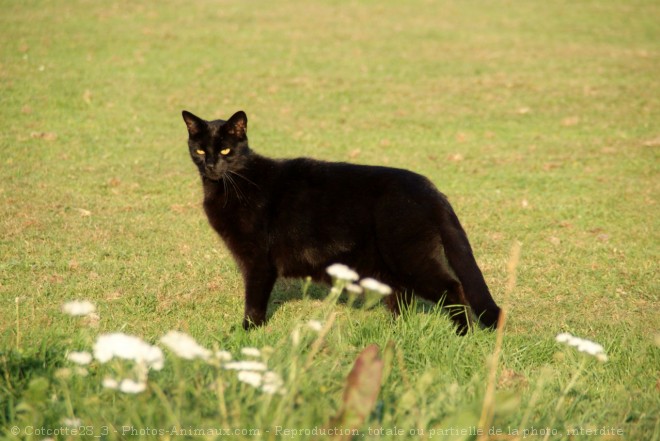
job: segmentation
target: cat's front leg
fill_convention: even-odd
[[[263,325],[266,320],[266,316],[269,298],[276,279],[276,270],[269,265],[264,264],[262,265],[256,265],[244,271],[245,295],[245,310],[243,324],[244,329],[248,329]]]

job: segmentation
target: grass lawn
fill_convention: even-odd
[[[278,2],[0,1],[0,402],[0,436],[9,439],[136,439],[141,436],[171,439],[350,439],[353,434],[331,428],[358,428],[356,439],[477,439],[527,439],[660,440],[660,310],[658,277],[660,214],[660,3],[653,1],[450,1]],[[306,157],[407,168],[428,176],[451,200],[467,232],[494,298],[510,311],[500,350],[495,333],[480,331],[458,338],[445,314],[423,304],[394,322],[384,307],[352,307],[345,297],[323,301],[329,289],[286,280],[275,286],[268,326],[246,334],[240,327],[243,306],[242,281],[231,256],[208,225],[201,207],[201,184],[187,151],[183,108],[205,118],[226,118],[240,108],[248,113],[250,144],[259,153],[274,157]],[[136,365],[115,361],[78,367],[66,358],[71,351],[90,351],[101,333],[124,332],[165,348],[158,339],[172,329],[186,332],[207,349],[228,351],[235,360],[251,359],[241,348],[260,348],[258,359],[284,384],[272,395],[216,360],[182,360],[166,349],[164,368],[150,372],[146,390],[132,395],[102,386],[104,377],[135,374]],[[609,360],[602,363],[554,340],[561,331],[601,343]],[[72,317],[61,312],[63,302],[83,298],[96,304],[96,317]],[[507,291],[507,265],[514,242],[522,243],[515,288]],[[371,344],[379,345],[379,358],[367,351],[353,369],[357,357]],[[490,378],[490,362],[499,350],[496,378]],[[482,408],[495,411],[483,421]]]

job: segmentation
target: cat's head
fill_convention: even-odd
[[[240,171],[246,164],[250,151],[247,138],[247,115],[242,111],[238,111],[227,121],[222,120],[206,121],[186,111],[182,111],[182,115],[188,129],[189,137],[188,142],[190,154],[193,161],[197,166],[202,176],[212,180],[220,180],[228,173]]]

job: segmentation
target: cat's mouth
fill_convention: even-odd
[[[204,174],[206,178],[214,181],[219,181],[223,178],[224,174],[224,173],[217,172],[216,170],[207,167],[204,171]]]
[[[223,176],[214,174],[208,174],[209,173],[205,174],[205,176],[208,180],[218,182],[222,180],[223,178]]]

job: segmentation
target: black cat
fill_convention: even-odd
[[[325,268],[334,263],[342,263],[356,270],[361,276],[374,278],[387,284],[394,290],[386,302],[395,315],[399,312],[399,304],[410,302],[410,292],[436,303],[446,294],[446,305],[469,305],[484,326],[496,328],[500,310],[491,295],[473,255],[467,236],[446,197],[425,177],[406,170],[385,167],[326,162],[304,158],[284,160],[267,158],[254,153],[247,144],[247,115],[240,110],[228,120],[205,121],[184,110],[182,114],[188,129],[190,154],[201,175],[204,192],[204,208],[211,225],[223,239],[239,265],[245,283],[245,300],[244,329],[265,323],[270,294],[277,277],[312,277],[315,281],[331,282]],[[460,333],[466,332],[471,321],[467,312],[452,315]]]

